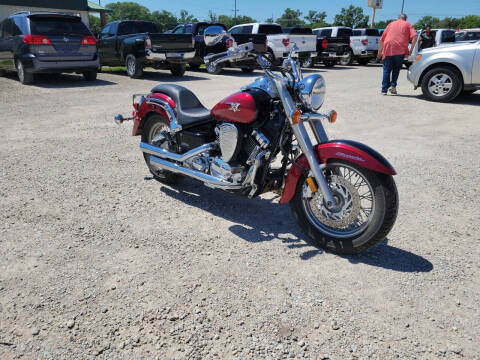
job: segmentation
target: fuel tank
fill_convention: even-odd
[[[212,117],[217,120],[235,123],[250,124],[258,120],[268,111],[270,96],[265,92],[259,89],[249,89],[242,92],[238,92],[227,97],[214,106],[211,112]]]

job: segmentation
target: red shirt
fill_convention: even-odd
[[[398,20],[391,22],[386,28],[384,32],[381,37],[381,41],[384,43],[383,58],[384,60],[386,56],[403,55],[408,54],[409,51],[408,46],[413,37],[417,35],[415,30],[412,25],[408,22],[404,20],[398,19]]]

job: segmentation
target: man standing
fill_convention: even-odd
[[[382,92],[383,96],[387,94],[387,90],[389,90],[391,94],[397,94],[396,87],[399,74],[403,63],[403,59],[409,56],[414,49],[417,39],[417,34],[413,27],[407,20],[407,14],[401,14],[397,20],[390,23],[386,28],[380,39],[378,53],[378,57],[383,59],[383,71]],[[410,40],[412,44],[410,51],[408,47]]]
[[[429,48],[435,46],[435,39],[432,33],[431,32],[431,26],[427,25],[425,29],[422,33],[419,40],[419,44],[421,49],[424,49]]]

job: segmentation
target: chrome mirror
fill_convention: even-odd
[[[225,35],[226,35],[226,31],[220,26],[216,25],[212,25],[212,26],[207,27],[204,32],[204,41],[206,46],[213,46],[220,42]]]

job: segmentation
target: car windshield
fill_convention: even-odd
[[[36,35],[78,35],[85,36],[92,35],[88,29],[79,18],[45,17],[41,17],[36,16],[30,17],[31,27],[31,34]]]
[[[281,26],[277,25],[260,25],[258,31],[259,34],[267,34],[265,35],[274,34],[282,34],[282,30]]]

